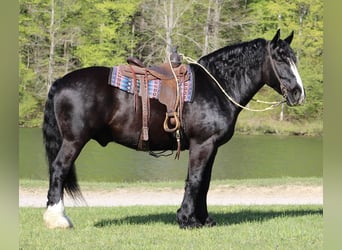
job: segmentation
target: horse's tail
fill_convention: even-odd
[[[54,101],[54,96],[62,81],[58,78],[52,85],[49,91],[47,99],[45,105],[44,113],[43,130],[43,142],[45,146],[46,156],[48,162],[50,178],[53,170],[52,164],[56,157],[62,145],[62,137],[58,127],[56,118],[55,114]],[[64,189],[73,199],[77,199],[84,200],[78,184],[75,168],[74,162],[70,168],[70,169],[68,174],[63,183]]]

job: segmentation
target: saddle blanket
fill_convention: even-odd
[[[112,69],[111,75],[109,80],[109,84],[120,89],[129,93],[134,93],[134,86],[133,79],[127,76],[123,75],[120,66],[114,66]],[[193,93],[193,79],[191,70],[189,65],[187,72],[190,76],[188,81],[182,82],[179,81],[180,87],[180,91],[183,98],[182,98],[184,102],[191,102]],[[160,92],[161,80],[158,79],[154,80],[148,80],[148,97],[151,98],[159,99]],[[136,78],[136,84],[137,88],[136,93],[141,93],[140,88],[140,80]]]

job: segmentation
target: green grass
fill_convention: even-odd
[[[20,208],[19,213],[20,224],[19,228],[20,238],[19,245],[21,249],[264,249],[323,249],[323,213],[322,206],[307,205],[303,206],[292,206],[212,206],[208,208],[212,216],[218,224],[216,227],[187,230],[181,230],[176,223],[175,218],[176,206],[141,206],[102,208],[98,207],[72,208],[67,208],[67,213],[75,225],[73,229],[61,230],[49,230],[44,226],[42,218],[44,208]]]
[[[212,180],[210,186],[211,189],[222,186],[237,187],[258,187],[263,186],[269,187],[283,185],[290,185],[313,186],[323,186],[323,179],[320,177],[305,177],[301,178],[287,177],[282,178],[256,179],[230,180]],[[184,188],[184,181],[143,182],[135,182],[131,183],[127,182],[114,183],[104,182],[82,182],[81,180],[80,184],[81,190],[87,191],[92,190],[112,190],[118,188],[133,188],[156,189],[161,189],[166,188],[175,189]],[[38,188],[43,188],[47,190],[48,186],[48,180],[37,180],[19,179],[19,186],[22,188],[27,188],[31,189]]]
[[[297,121],[285,121],[287,120],[280,121],[271,117],[263,116],[256,112],[249,112],[243,111],[239,116],[236,125],[235,134],[247,134],[254,135],[267,134],[290,135],[320,136],[324,135],[323,134],[323,120],[319,119],[312,121],[301,120]]]
[[[97,207],[83,207],[67,208],[67,213],[76,227],[69,230],[50,230],[45,227],[42,217],[44,208],[20,208],[20,243],[20,248],[25,249],[323,249],[323,210],[321,205],[313,205],[299,206],[292,205],[290,206],[209,206],[209,212],[218,224],[216,227],[191,230],[180,230],[175,220],[176,206],[141,206],[105,208]],[[252,187],[265,186],[269,187],[283,185],[319,186],[323,184],[322,178],[279,178],[275,179],[223,180],[212,180],[211,188],[226,186],[233,187],[239,187],[243,186]],[[157,190],[167,188],[184,188],[184,181],[174,182],[151,182],[115,183],[80,182],[81,190],[109,190],[119,188],[140,188]],[[48,181],[30,180],[20,180],[19,184],[21,188],[47,189]]]

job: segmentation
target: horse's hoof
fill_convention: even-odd
[[[189,218],[185,216],[179,216],[177,213],[177,221],[181,229],[190,229],[203,227],[203,224],[198,220],[194,217],[191,217]]]
[[[65,215],[63,215],[52,213],[51,212],[47,210],[44,214],[43,219],[44,217],[44,221],[47,227],[51,229],[60,228],[66,229],[67,228],[72,228],[73,226],[73,225],[70,219]]]
[[[73,225],[70,219],[65,215],[63,201],[60,201],[60,202],[54,205],[48,207],[43,216],[46,226],[51,229],[58,228],[69,228],[73,227]]]
[[[207,218],[204,225],[208,227],[212,227],[216,225],[216,223],[211,217],[207,217]]]
[[[193,222],[191,223],[180,223],[179,225],[181,229],[192,229],[204,227],[203,226],[200,222]]]

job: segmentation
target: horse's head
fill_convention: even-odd
[[[292,41],[293,37],[293,31],[286,39],[282,40],[280,38],[280,30],[278,30],[276,34],[272,40],[267,44],[267,54],[268,60],[266,65],[268,65],[267,70],[268,79],[267,84],[281,94],[286,98],[287,104],[290,106],[298,105],[302,104],[305,98],[305,91],[303,86],[302,81],[296,66],[296,57],[290,45]]]

